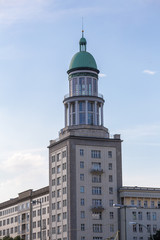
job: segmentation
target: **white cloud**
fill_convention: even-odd
[[[99,77],[104,78],[102,77],[106,77],[106,74],[101,73],[100,72]]]
[[[44,154],[43,150],[39,149],[33,149],[27,153],[27,151],[17,152],[16,152],[11,155],[1,163],[0,185],[0,192],[2,193],[0,196],[0,202],[7,200],[10,198],[16,197],[19,192],[24,191],[31,188],[31,189],[35,189],[43,187],[48,185],[48,161],[47,157],[44,156]]]
[[[154,71],[149,70],[145,70],[142,72],[150,75],[155,75],[157,73]]]
[[[125,129],[121,129],[117,131],[120,132],[127,141],[132,140],[134,140],[132,141],[145,138],[150,139],[152,136],[152,138],[159,137],[160,135],[160,125],[158,122],[157,124],[145,125],[140,125],[134,126],[131,128]]]
[[[52,1],[48,0],[49,1],[43,0],[0,0],[0,24],[11,24],[17,21],[18,20],[30,19],[34,17],[35,19],[37,16],[41,16],[42,13],[45,12],[45,7]]]

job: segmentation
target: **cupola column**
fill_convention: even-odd
[[[75,101],[75,124],[78,125],[79,124],[78,121],[78,101]]]
[[[65,120],[65,127],[67,127],[67,104],[65,104],[64,107]]]
[[[97,101],[95,101],[94,106],[94,122],[96,126],[97,124]]]
[[[85,104],[85,124],[88,124],[88,101],[86,99]]]
[[[103,127],[103,103],[101,103],[101,124]]]
[[[70,103],[68,103],[68,119],[69,127],[71,124],[71,114]]]

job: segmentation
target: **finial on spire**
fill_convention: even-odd
[[[83,22],[83,16],[82,18],[82,37],[84,37],[84,33]]]

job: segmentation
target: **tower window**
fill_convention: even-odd
[[[112,158],[112,151],[108,151],[108,158]]]
[[[80,201],[81,206],[84,206],[85,204],[85,200],[82,198]]]
[[[80,193],[84,193],[84,186],[80,186]]]
[[[85,231],[85,224],[81,224],[81,231]]]
[[[93,224],[93,232],[102,232],[102,224]]]
[[[84,149],[80,149],[80,156],[84,156]]]
[[[91,150],[91,158],[101,158],[101,151],[99,150]]]
[[[92,194],[95,195],[101,195],[101,187],[92,187]]]
[[[82,160],[80,163],[80,168],[84,168],[84,162]]]

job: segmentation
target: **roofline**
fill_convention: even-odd
[[[34,191],[31,189],[24,191],[18,194],[19,196],[15,198],[8,200],[4,202],[0,203],[0,210],[4,209],[17,204],[24,201],[30,200],[34,198],[42,196],[46,194],[49,194],[49,186],[45,187],[44,187]]]
[[[68,70],[67,73],[69,74],[74,71],[81,70],[91,70],[99,74],[100,71],[98,69],[87,67],[76,67],[78,68],[73,68]]]

